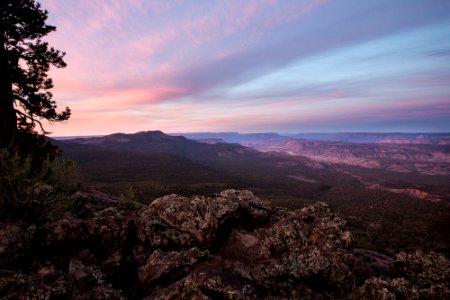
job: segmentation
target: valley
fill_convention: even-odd
[[[202,141],[206,139],[214,139],[237,143],[263,152],[282,153],[298,157],[306,157],[318,162],[334,166],[336,170],[354,178],[367,188],[385,190],[397,193],[404,193],[414,197],[435,201],[442,198],[449,199],[450,191],[448,183],[450,179],[450,148],[447,144],[450,137],[448,134],[416,134],[396,133],[392,134],[382,133],[377,134],[369,133],[279,135],[274,133],[262,134],[213,133],[202,133],[198,134],[187,134],[188,137]]]
[[[445,160],[448,150],[445,145],[430,145],[378,144],[299,140],[274,134],[230,134],[166,135],[158,130],[133,134],[117,134],[101,137],[69,139],[55,141],[63,150],[64,156],[75,161],[77,166],[77,178],[83,190],[96,190],[117,196],[131,187],[141,203],[150,203],[155,198],[174,193],[184,195],[213,195],[225,189],[249,189],[260,197],[277,205],[293,209],[320,201],[324,201],[346,220],[357,241],[355,247],[369,249],[390,255],[404,249],[424,249],[450,254],[450,238],[446,232],[450,225],[450,194],[448,164]],[[421,163],[438,164],[442,173],[430,175],[413,168],[400,172],[396,169],[382,167],[398,164],[416,163],[415,159],[422,159]],[[377,167],[347,163],[357,159],[378,161]],[[330,159],[334,155],[341,158]]]
[[[450,147],[447,143],[450,138],[448,135],[419,135],[420,139],[413,139],[408,134],[406,139],[399,138],[400,134],[387,135],[357,134],[325,135],[326,134],[285,136],[276,134],[271,134],[204,133],[200,134],[186,134],[187,137],[201,141],[214,139],[230,143],[237,143],[260,151],[285,153],[296,156],[304,156],[327,163],[352,165],[368,168],[404,173],[415,173],[419,175],[450,175]]]

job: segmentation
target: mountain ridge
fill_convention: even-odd
[[[446,176],[423,176],[407,173],[388,172],[348,165],[324,163],[305,157],[276,152],[261,152],[236,144],[209,144],[178,137],[171,137],[159,132],[142,132],[136,135],[121,134],[91,140],[59,141],[66,158],[73,159],[77,167],[77,177],[83,191],[99,191],[118,197],[125,192],[132,190],[137,200],[145,205],[159,197],[174,193],[188,197],[195,195],[213,195],[227,189],[244,189],[252,191],[263,199],[289,209],[296,209],[321,201],[326,202],[338,215],[348,218],[349,228],[357,240],[355,247],[379,252],[392,257],[397,251],[421,248],[425,251],[431,250],[448,255],[450,251],[450,237],[445,234],[450,221],[450,189]],[[259,141],[253,136],[253,143]],[[269,135],[272,139],[278,137]]]

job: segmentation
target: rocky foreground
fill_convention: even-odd
[[[355,264],[361,268],[351,250],[351,234],[344,230],[345,222],[333,214],[324,202],[293,211],[273,207],[257,198],[249,191],[227,190],[216,196],[187,198],[175,195],[163,197],[136,211],[126,211],[110,208],[97,212],[91,218],[83,219],[67,216],[55,222],[40,226],[22,223],[0,224],[0,297],[10,299],[352,299],[450,299],[450,260],[433,253],[426,255],[419,252],[409,254],[400,253],[388,268],[388,274],[382,278],[378,277],[366,278],[360,282],[355,278]]]

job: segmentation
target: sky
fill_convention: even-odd
[[[130,133],[149,130],[161,130],[165,132],[196,132],[221,131],[294,133],[299,132],[450,132],[450,1],[441,0],[134,0],[41,0],[42,7],[49,11],[48,23],[58,28],[46,38],[52,46],[66,53],[67,68],[49,70],[54,81],[53,98],[61,108],[68,106],[72,109],[72,116],[68,122],[49,124],[45,128],[56,136],[100,135],[118,132]]]

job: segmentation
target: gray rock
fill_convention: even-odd
[[[345,229],[345,221],[334,215],[326,204],[321,202],[293,211],[273,207],[247,191],[228,190],[211,197],[186,197],[175,195],[165,196],[136,211],[120,211],[113,207],[96,213],[89,219],[81,219],[69,216],[39,227],[22,223],[0,224],[0,297],[11,299],[27,298],[32,299],[220,299],[350,299],[445,299],[449,297],[449,261],[443,257],[433,253],[426,255],[419,252],[411,254],[401,253],[395,258],[392,278],[370,278],[358,287],[354,286],[354,278],[350,271],[355,259],[350,251],[352,236]],[[392,262],[384,257],[376,256],[384,261]]]

